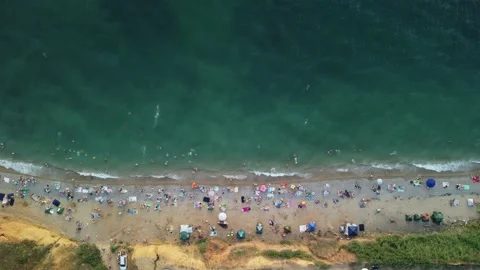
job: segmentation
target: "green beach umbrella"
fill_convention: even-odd
[[[444,218],[444,216],[442,212],[434,211],[431,217],[432,221],[437,224],[439,224],[443,222]]]
[[[180,233],[180,240],[185,241],[189,240],[190,238],[190,234],[188,232],[184,231],[183,231],[181,232]]]

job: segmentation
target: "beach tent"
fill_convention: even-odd
[[[245,239],[246,235],[246,232],[243,230],[239,230],[236,235],[237,237],[237,239]]]
[[[415,222],[416,221],[420,221],[421,220],[421,216],[418,214],[414,214],[413,218]]]
[[[256,227],[256,234],[262,234],[263,232],[263,225],[262,223],[258,223]]]
[[[0,193],[0,201],[4,199],[5,195],[4,193]]]
[[[9,205],[12,206],[14,205],[15,201],[16,200],[12,197],[11,199],[10,197]]]
[[[60,203],[61,205],[60,201],[59,201],[56,199],[54,199],[52,203],[54,206],[59,207]]]
[[[467,206],[469,207],[473,207],[474,205],[475,204],[473,199],[469,198],[468,200],[467,198]]]
[[[190,234],[188,232],[184,231],[183,231],[181,232],[180,233],[180,240],[184,241],[188,241],[190,238]]]
[[[426,185],[428,188],[432,188],[434,187],[436,183],[434,179],[431,178],[426,181]]]
[[[131,196],[128,198],[128,202],[137,202],[137,197],[135,196]]]
[[[350,237],[358,236],[358,226],[355,224],[353,224],[347,223],[346,226],[345,234]]]
[[[444,218],[444,216],[442,212],[434,211],[431,217],[432,221],[437,224],[439,224],[443,222]]]
[[[227,217],[226,213],[222,212],[220,213],[219,213],[218,218],[220,221],[224,221],[228,218]]]
[[[64,212],[64,207],[59,207],[57,210],[57,214],[62,215]]]
[[[405,220],[408,221],[413,221],[413,216],[408,214],[405,215]]]
[[[45,213],[48,214],[53,214],[54,212],[52,207],[48,207],[45,209]]]
[[[316,223],[312,221],[312,223],[311,221],[308,225],[307,231],[312,232],[314,232],[316,229]]]

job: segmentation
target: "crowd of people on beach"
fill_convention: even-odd
[[[89,222],[85,221],[84,217],[77,217],[75,224],[76,231],[81,233],[83,228],[90,223],[95,223],[103,219],[102,208],[103,203],[120,208],[119,214],[126,212],[132,216],[151,209],[160,212],[163,207],[177,207],[179,203],[193,202],[193,208],[202,209],[204,205],[210,211],[217,209],[221,212],[232,211],[239,208],[242,213],[247,213],[253,210],[268,212],[273,208],[292,208],[292,211],[301,211],[305,208],[309,208],[309,203],[320,204],[323,208],[327,208],[330,200],[334,205],[342,201],[356,198],[358,192],[362,195],[359,201],[359,208],[365,208],[370,201],[378,198],[385,189],[388,193],[399,192],[405,192],[406,186],[391,183],[385,184],[382,179],[373,180],[370,196],[363,191],[359,181],[352,182],[352,189],[346,188],[337,188],[336,193],[330,183],[322,183],[320,192],[315,193],[314,188],[301,184],[282,182],[274,184],[269,183],[240,187],[234,185],[221,187],[202,185],[192,181],[191,186],[173,185],[141,187],[123,185],[91,184],[75,185],[57,181],[45,182],[43,188],[36,187],[37,181],[36,177],[26,177],[22,176],[13,180],[0,176],[3,182],[10,183],[16,190],[16,196],[26,199],[29,197],[39,204],[50,209],[54,200],[61,199],[78,203],[87,203],[93,200],[100,205],[93,208]],[[436,185],[429,180],[423,182],[421,177],[409,182],[414,187],[425,185],[429,190]],[[75,212],[75,207],[69,206],[63,215],[66,221],[74,220]],[[229,224],[224,220],[213,223],[208,222],[213,229],[215,224],[227,229]],[[268,223],[275,232],[279,232],[274,219],[268,219]],[[479,183],[479,175],[471,176],[472,183]],[[461,190],[465,189],[466,184],[455,184],[456,189]],[[230,205],[225,199],[231,200],[235,205]],[[444,182],[442,188],[449,188]],[[457,205],[459,202],[454,202],[450,205]]]

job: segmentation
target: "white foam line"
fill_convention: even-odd
[[[180,176],[175,174],[168,174],[166,175],[151,175],[151,177],[159,179],[162,179],[167,178],[175,180],[179,180],[184,179]]]
[[[249,177],[245,175],[224,175],[222,176],[228,179],[229,179],[243,180]]]
[[[433,163],[435,162],[427,163],[412,163],[413,166],[424,169],[437,172],[458,172],[471,170],[475,165],[480,163],[477,161],[453,161],[449,162],[443,162]]]
[[[312,174],[308,173],[290,172],[276,172],[273,168],[270,172],[254,171],[249,172],[257,176],[277,177],[299,177],[307,179],[312,177]]]
[[[76,172],[80,175],[85,176],[90,176],[103,179],[117,179],[120,177],[112,175],[111,175],[104,173],[86,172]]]

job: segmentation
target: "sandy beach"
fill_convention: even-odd
[[[422,214],[440,210],[445,216],[444,224],[463,223],[479,218],[475,207],[467,207],[467,199],[480,200],[480,184],[472,182],[470,176],[436,178],[436,186],[429,189],[424,184],[429,175],[422,177],[420,186],[414,186],[409,179],[395,177],[383,179],[380,192],[374,192],[371,187],[377,187],[378,176],[371,179],[304,181],[280,178],[267,182],[233,180],[203,183],[201,179],[197,179],[198,188],[192,189],[192,181],[137,181],[133,186],[131,181],[90,179],[86,177],[72,181],[49,181],[5,171],[1,174],[0,193],[16,193],[15,205],[2,208],[0,212],[2,216],[18,217],[50,229],[72,239],[94,243],[105,248],[114,243],[122,242],[134,247],[133,258],[140,269],[151,269],[152,260],[158,253],[161,258],[160,265],[202,269],[215,268],[221,259],[206,262],[197,256],[188,256],[181,249],[179,234],[180,225],[187,224],[194,226],[191,241],[202,238],[216,239],[237,245],[251,244],[277,246],[282,240],[302,244],[317,238],[348,241],[346,236],[339,233],[339,227],[347,223],[364,224],[365,229],[356,239],[369,239],[382,234],[424,233],[438,230],[442,227],[429,222],[405,222],[405,214]],[[352,262],[354,258],[339,254],[324,260],[330,264],[343,264]],[[55,198],[66,211],[62,214],[45,214],[45,208],[51,206]],[[313,221],[317,226],[314,235],[300,232],[298,227]],[[228,229],[224,229],[217,224],[220,211],[227,213]],[[241,229],[246,230],[246,240],[239,240],[227,235]],[[255,234],[256,223],[262,223],[265,229],[262,235]],[[291,226],[293,232],[282,237],[283,226]],[[117,270],[115,259],[106,257],[107,263]],[[211,226],[215,226],[216,236],[210,236]],[[206,202],[207,198],[214,204],[210,211]],[[450,206],[453,199],[458,199],[458,206]],[[256,268],[244,261],[242,267]],[[338,192],[346,192],[350,194],[341,196]],[[73,199],[66,199],[69,191]],[[461,190],[456,188],[457,184],[463,185]],[[278,209],[274,203],[282,202]],[[445,181],[450,186],[442,188]],[[203,207],[193,207],[201,202]],[[277,266],[289,269],[289,265]],[[275,226],[268,226],[272,220]]]

